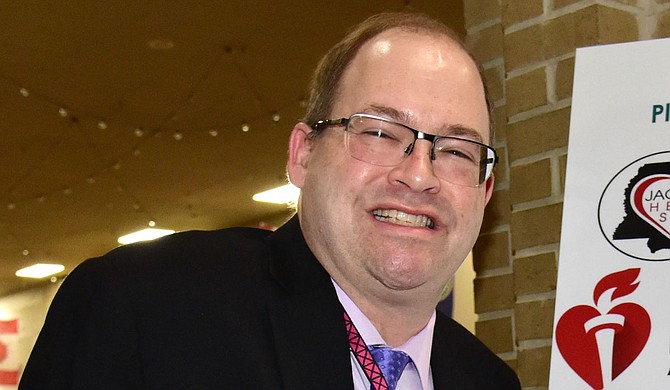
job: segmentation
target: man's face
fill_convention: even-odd
[[[438,294],[472,248],[479,231],[485,206],[491,194],[493,179],[476,188],[455,185],[434,176],[429,156],[430,142],[417,139],[413,152],[394,168],[377,166],[354,159],[346,152],[342,127],[327,128],[315,141],[305,139],[311,128],[301,123],[293,131],[289,156],[288,172],[293,183],[302,188],[302,197],[298,212],[307,243],[331,276],[349,293],[372,294],[397,294],[410,290]],[[476,65],[458,46],[441,38],[393,29],[379,35],[364,45],[344,73],[331,118],[348,117],[355,113],[370,113],[399,121],[418,130],[439,135],[456,135],[489,144],[489,118],[483,90]],[[405,213],[411,216],[426,216],[432,220],[432,226],[408,223],[407,218],[380,220],[374,215],[388,211],[391,215]]]

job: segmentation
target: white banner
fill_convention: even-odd
[[[670,39],[664,39],[577,49],[560,254],[550,378],[550,390],[633,389],[670,390]]]
[[[15,389],[18,384],[19,372],[18,345],[18,319],[11,320],[0,320],[0,389]]]

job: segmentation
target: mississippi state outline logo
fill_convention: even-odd
[[[626,166],[613,177],[604,190],[598,206],[598,219],[601,231],[608,242],[620,252],[630,257],[647,261],[670,261],[670,151],[663,151],[640,158]]]

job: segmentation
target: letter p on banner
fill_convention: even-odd
[[[10,388],[15,388],[14,386],[18,385],[19,372],[18,349],[18,319],[4,321],[0,319],[0,390],[8,386],[13,386]]]

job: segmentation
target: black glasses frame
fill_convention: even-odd
[[[317,121],[310,127],[316,131],[321,131],[328,127],[334,126],[347,127],[353,117],[360,116],[392,123],[403,127],[411,131],[414,135],[414,139],[412,143],[406,147],[404,152],[408,155],[411,154],[415,144],[418,139],[423,139],[431,142],[432,146],[430,150],[430,156],[431,160],[435,160],[435,148],[436,142],[440,139],[454,139],[476,144],[487,149],[493,153],[493,158],[487,157],[480,161],[483,172],[487,171],[486,166],[492,163],[491,172],[498,162],[499,158],[495,149],[488,145],[473,140],[451,136],[444,136],[436,135],[417,130],[402,123],[379,116],[359,113],[355,113],[348,118],[329,119]]]

